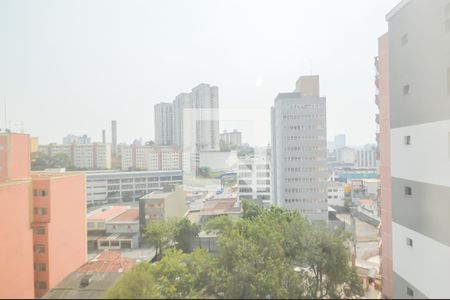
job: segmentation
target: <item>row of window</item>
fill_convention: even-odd
[[[326,189],[314,188],[285,188],[285,193],[305,193],[309,192],[314,193],[314,192],[318,193],[322,192],[326,192]]]
[[[326,148],[318,146],[287,146],[289,147],[285,147],[285,151],[322,151],[326,150]]]
[[[43,190],[35,189],[33,191],[33,196],[36,197],[46,197],[47,195],[47,190]]]
[[[308,109],[315,109],[324,108],[326,107],[325,104],[317,103],[314,103],[310,104],[292,104],[288,106],[289,110]]]
[[[315,172],[326,171],[327,169],[328,168],[320,167],[287,167],[289,168],[285,168],[285,172]]]
[[[326,140],[326,137],[321,135],[315,135],[307,136],[299,135],[295,135],[293,136],[287,136],[286,135],[285,140],[293,140],[312,141],[322,141]],[[285,129],[294,129],[288,127],[300,127],[298,126],[285,126]],[[319,129],[323,129],[325,128],[321,128]]]
[[[291,157],[285,157],[285,160],[288,161],[323,161],[326,160],[322,158],[317,156],[310,157],[308,156],[295,156]]]
[[[324,125],[293,125],[289,126],[285,126],[285,129],[298,130],[321,130],[326,129],[326,126]],[[309,137],[310,140],[317,140],[319,136],[305,136],[301,136],[301,139],[309,139],[306,137]],[[321,135],[320,137],[322,137]]]
[[[304,199],[288,198],[284,200],[286,201],[284,202],[289,203],[295,203],[312,204],[320,204],[327,203],[327,200],[325,199]]]
[[[302,119],[300,120],[307,119],[324,119],[327,117],[323,114],[301,114],[299,115],[284,115],[282,116],[283,120],[297,120]]]
[[[42,215],[47,215],[48,211],[47,208],[39,207],[35,207],[34,209],[34,213],[35,215],[39,215],[44,216]]]
[[[284,181],[287,183],[309,183],[313,182],[316,183],[323,182],[327,181],[325,179],[313,178],[309,178],[291,177],[286,177]]]

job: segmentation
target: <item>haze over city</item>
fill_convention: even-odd
[[[243,131],[244,139],[251,144],[266,145],[270,142],[270,107],[278,92],[291,92],[299,75],[321,74],[321,94],[327,97],[327,133],[330,141],[336,134],[347,133],[348,144],[359,145],[375,142],[375,123],[370,121],[377,110],[373,100],[374,88],[373,58],[377,53],[376,38],[388,29],[384,17],[397,0],[369,1],[352,0],[342,1],[256,1],[90,1],[88,5],[78,1],[0,1],[0,98],[1,102],[0,127],[4,127],[3,100],[7,101],[7,124],[17,131],[21,130],[40,137],[41,143],[58,142],[68,133],[90,135],[94,141],[101,141],[101,129],[106,129],[110,140],[110,119],[118,120],[118,142],[128,142],[141,137],[145,140],[154,140],[154,121],[153,106],[160,102],[171,102],[179,93],[187,92],[200,83],[208,83],[219,87],[221,130],[237,128]]]

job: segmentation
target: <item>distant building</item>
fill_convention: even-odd
[[[39,138],[37,137],[31,137],[30,140],[30,149],[31,153],[34,153],[39,151]]]
[[[102,131],[102,143],[105,144],[106,144],[106,131],[104,128]]]
[[[70,159],[74,167],[80,169],[111,169],[111,144],[105,144],[95,143],[93,144],[69,144],[65,145],[57,144],[39,145],[39,152],[46,153],[50,158],[54,155],[62,153],[67,155]]]
[[[338,150],[342,148],[346,147],[346,135],[342,134],[340,135],[336,135],[334,139],[334,146],[336,150]]]
[[[345,183],[333,181],[329,181],[328,184],[328,204],[331,206],[344,206],[344,189]]]
[[[118,121],[115,120],[111,121],[111,136],[112,140],[111,147],[111,153],[113,157],[116,157],[118,155],[117,142],[117,122]]]
[[[135,263],[132,259],[123,257],[120,252],[106,250],[101,253],[66,277],[46,294],[40,299],[101,299],[105,297],[106,292],[114,286],[122,278],[123,274],[131,270]]]
[[[368,168],[372,169],[377,168],[377,147],[374,145],[372,145],[368,144],[370,145],[365,145],[363,148],[356,151],[356,166],[359,168]]]
[[[356,150],[352,148],[348,147],[342,147],[337,150],[337,155],[336,159],[338,163],[342,165],[346,165],[351,167],[355,167],[354,166],[356,162]]]
[[[86,174],[87,188],[86,186],[87,203],[93,205],[135,201],[141,197],[151,192],[160,190],[166,186],[172,184],[183,184],[183,172],[180,170],[172,170],[170,171],[148,171],[126,172],[107,171],[105,172],[100,171],[88,172]]]
[[[220,140],[223,145],[229,148],[230,148],[234,149],[242,144],[242,133],[236,129],[235,129],[231,132],[227,132],[226,130],[222,133],[220,135]]]
[[[198,153],[198,161],[197,163],[199,167],[209,167],[213,171],[232,170],[237,168],[238,159],[237,152],[233,150],[228,152],[212,151],[202,151]]]
[[[110,249],[113,250],[139,248],[139,209],[126,206],[113,206],[99,209],[89,213],[87,218],[88,238],[88,250],[90,251]]]
[[[174,121],[174,137],[175,145],[182,147],[184,155],[183,163],[186,167],[185,171],[191,173],[195,173],[199,167],[198,162],[199,151],[217,151],[220,149],[219,136],[219,100],[218,87],[207,84],[200,84],[192,89],[191,93],[183,93],[177,96],[174,102],[174,113],[173,117]]]
[[[74,144],[90,144],[91,142],[91,138],[86,135],[78,136],[70,134],[63,138],[63,144],[67,145]]]
[[[237,189],[239,202],[243,199],[252,200],[265,207],[269,207],[272,205],[271,196],[271,171],[269,159],[265,156],[256,156],[252,157],[248,157],[240,159],[238,164],[237,179]]]
[[[131,146],[127,146],[121,147],[121,169],[125,171],[130,170],[146,170],[150,171],[163,170],[182,170],[182,154],[180,150],[172,146],[137,146],[133,145]]]
[[[289,210],[296,210],[312,221],[328,221],[327,189],[327,179],[328,175],[327,168],[326,121],[326,97],[320,97],[318,76],[302,76],[297,82],[296,90],[292,93],[280,93],[276,98],[272,111],[272,198],[274,203]]]
[[[394,298],[448,298],[450,293],[450,193],[450,2],[446,0],[425,1],[421,0],[404,0],[387,15],[389,48],[390,136],[392,199],[392,224],[387,225],[392,227],[393,278]]]
[[[156,145],[173,145],[173,136],[174,135],[173,128],[173,103],[159,103],[154,106],[154,119],[155,141]]]
[[[5,271],[0,274],[0,298],[38,298],[42,296],[50,289],[54,287],[66,276],[86,261],[85,184],[85,176],[81,173],[68,173],[36,172],[30,173],[30,139],[27,134],[0,134],[0,199],[4,200],[0,212],[0,238],[3,242],[1,264]]]
[[[189,210],[186,199],[186,192],[184,191],[182,186],[174,186],[173,190],[168,192],[160,191],[153,192],[139,199],[140,220],[141,230],[142,230],[152,221],[157,221],[166,220],[170,218],[181,218],[187,215]]]

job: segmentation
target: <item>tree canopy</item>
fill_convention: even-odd
[[[291,212],[275,207],[264,209],[248,201],[243,201],[243,217],[233,221],[224,216],[212,218],[206,225],[204,230],[217,233],[218,254],[214,256],[202,249],[197,249],[190,253],[185,253],[191,250],[180,246],[164,251],[162,259],[154,264],[141,263],[131,272],[126,274],[108,294],[109,298],[140,298],[144,297],[159,298],[323,298],[345,298],[362,295],[362,286],[355,270],[351,267],[349,251],[346,247],[348,237],[343,231],[333,230],[324,225],[312,225],[297,212]],[[194,226],[184,221],[177,224],[192,237],[196,230],[186,230]],[[138,286],[135,281],[141,282],[142,286]],[[151,279],[151,283],[146,284],[146,280]],[[173,230],[170,239],[174,239]]]

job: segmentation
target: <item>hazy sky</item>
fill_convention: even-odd
[[[153,139],[154,103],[172,101],[177,94],[190,91],[196,85],[203,82],[218,86],[220,107],[223,108],[221,129],[242,128],[244,141],[264,145],[270,140],[270,119],[269,110],[278,92],[291,92],[299,75],[320,74],[322,94],[328,98],[328,135],[330,139],[336,134],[346,133],[349,144],[362,144],[375,141],[374,67],[373,60],[377,53],[377,38],[388,30],[384,15],[400,0],[326,0],[264,1],[260,0],[150,1],[0,1],[0,104],[6,96],[8,114],[13,130],[20,130],[22,121],[25,132],[40,137],[42,143],[59,142],[67,134],[88,134],[95,140],[101,140],[101,130],[105,128],[110,139],[110,119],[118,120],[118,138],[120,142],[130,142],[136,138]],[[4,127],[4,112],[0,109],[0,128]],[[235,113],[241,108],[246,108],[240,113]]]

